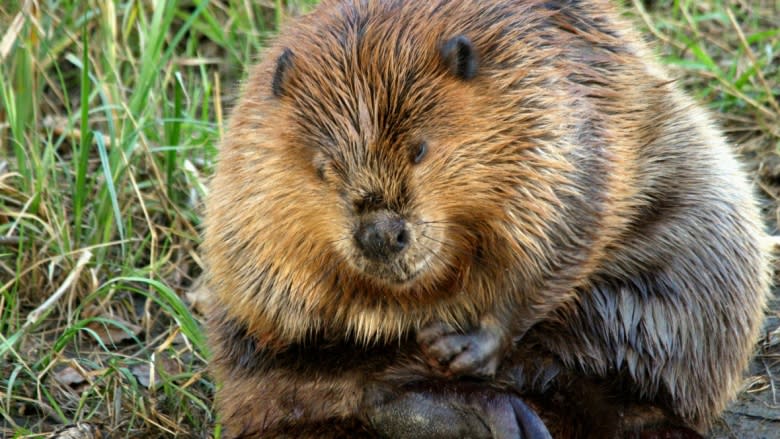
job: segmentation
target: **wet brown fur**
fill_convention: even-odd
[[[276,426],[308,420],[339,436],[328,420],[339,419],[355,433],[366,384],[380,376],[389,381],[431,372],[418,360],[410,337],[425,324],[440,320],[465,328],[491,317],[519,340],[490,385],[523,393],[565,398],[581,397],[572,382],[594,380],[594,387],[621,395],[605,407],[640,406],[636,413],[657,411],[703,432],[735,394],[758,331],[770,279],[762,231],[750,187],[721,134],[654,61],[643,41],[606,1],[476,1],[331,0],[288,26],[250,74],[227,130],[207,205],[205,252],[215,303],[211,327],[220,414],[229,437],[273,436]],[[415,247],[396,267],[372,267],[361,261],[352,243],[356,206],[373,192],[414,226]],[[479,73],[471,80],[455,77],[442,62],[440,44],[458,35],[468,36],[479,54]],[[360,351],[352,364],[305,365],[315,356],[293,354],[331,344],[337,359]],[[420,164],[409,163],[410,148],[425,140],[429,151]],[[382,269],[413,276],[404,282],[386,281]],[[278,69],[286,48],[288,66]]]

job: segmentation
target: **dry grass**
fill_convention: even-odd
[[[285,16],[305,10],[314,0],[186,0],[178,1],[49,0],[3,0],[0,11],[0,437],[41,437],[66,424],[91,421],[113,437],[219,437],[212,409],[213,384],[205,373],[206,350],[196,303],[188,296],[202,268],[197,252],[201,205],[225,114],[232,102],[244,69]],[[755,172],[757,184],[764,190],[768,227],[777,231],[780,188],[780,4],[777,0],[745,1],[634,1],[629,10],[657,41],[660,54],[694,95],[714,109]]]

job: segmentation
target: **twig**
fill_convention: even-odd
[[[18,245],[20,241],[20,237],[4,236],[0,236],[0,246],[4,245],[13,246]]]
[[[767,376],[769,380],[769,384],[771,389],[773,402],[776,406],[778,402],[776,388],[773,375],[772,374],[771,368],[766,364],[766,360],[763,363]]]
[[[0,285],[0,294],[6,291],[20,279],[44,265],[53,261],[58,258],[77,254],[79,250],[74,250],[60,255],[52,256],[41,259],[30,265],[20,272],[12,279],[4,284]],[[111,241],[104,243],[92,245],[87,248],[91,250],[94,249],[104,248],[116,245],[119,245],[123,242],[140,242],[141,238],[133,238],[131,239],[127,239],[123,241]]]
[[[25,323],[22,328],[23,330],[35,324],[41,317],[48,310],[60,299],[79,275],[84,266],[90,261],[93,255],[91,251],[86,249],[79,258],[75,267],[56,291],[48,299],[29,314]]]
[[[81,140],[83,136],[80,129],[76,128],[69,128],[63,118],[55,118],[50,116],[44,117],[43,126],[46,127],[50,127],[54,135],[68,137],[77,142]],[[110,149],[112,145],[111,139],[105,137],[104,142],[105,146]],[[92,142],[95,146],[97,144],[97,140],[93,137]]]

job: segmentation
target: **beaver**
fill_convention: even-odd
[[[222,142],[206,208],[204,250],[213,302],[209,326],[219,412],[227,437],[548,437],[696,437],[707,430],[736,392],[758,333],[770,282],[768,251],[754,196],[737,159],[705,111],[695,104],[654,60],[649,48],[608,0],[552,0],[326,0],[311,13],[288,24],[249,75]]]

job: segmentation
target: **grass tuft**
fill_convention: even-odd
[[[154,2],[98,0],[5,0],[0,7],[0,437],[44,435],[67,423],[92,422],[116,437],[203,436],[218,435],[211,406],[213,386],[205,373],[206,344],[200,316],[184,298],[202,271],[197,253],[201,205],[207,178],[211,173],[225,109],[231,106],[246,65],[254,58],[282,20],[311,6],[311,1],[251,2],[240,0],[163,0]]]

